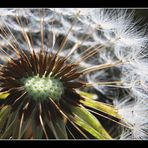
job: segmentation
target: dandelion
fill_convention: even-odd
[[[137,27],[139,20],[133,23],[133,12],[123,9],[97,9],[93,8],[89,9],[51,8],[53,9],[1,9],[0,44],[1,57],[0,74],[0,139],[63,139],[107,139],[147,139],[147,107],[146,103],[147,93],[147,67],[145,49],[147,41],[144,29]]]

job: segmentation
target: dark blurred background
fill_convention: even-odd
[[[136,18],[142,17],[143,19],[144,20],[140,23],[145,24],[146,22],[148,26],[148,8],[146,9],[133,9],[135,10],[135,14]]]

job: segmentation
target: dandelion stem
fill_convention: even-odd
[[[66,124],[66,127],[71,136],[75,139],[77,139],[75,137],[70,130]]]
[[[24,31],[24,26],[23,26],[21,18],[20,20],[17,15],[15,15],[17,22],[21,27],[21,31],[25,40],[26,40],[26,42],[31,53],[32,53],[32,48],[30,40],[25,30]]]
[[[43,8],[41,12],[40,10],[40,23],[41,37],[41,42],[42,46],[41,51],[44,51],[44,10]]]
[[[0,35],[4,40],[8,42],[8,44],[13,48],[11,49],[7,47],[5,47],[7,50],[13,52],[14,50],[17,54],[18,57],[18,52],[16,48],[12,45],[13,44],[9,42],[4,36],[5,35]],[[8,57],[11,57],[9,60],[11,59],[12,61],[13,58],[5,51],[4,50],[2,45],[0,44],[1,47],[0,48],[4,54],[5,53]],[[20,58],[20,53],[19,56]],[[13,50],[12,51],[12,49],[13,49]]]
[[[129,129],[132,129],[132,127],[130,127],[127,125],[117,121],[111,118],[97,112],[92,110],[88,109],[89,111],[95,114],[110,120],[116,123],[125,127]]]
[[[114,86],[114,85],[116,86],[117,85],[118,86],[124,83],[121,81],[112,81],[110,82],[96,82],[90,83],[86,83],[86,87],[90,87],[94,85],[98,85],[107,86],[109,85]],[[115,84],[113,85],[111,84]]]
[[[12,43],[8,42],[8,43],[14,50],[17,54],[17,55],[22,56],[20,52],[16,46],[15,44],[17,44],[19,47],[19,43],[15,36],[10,29],[6,23],[4,22],[5,25],[9,32],[12,36],[15,42],[16,43]],[[22,52],[23,53],[22,49],[20,49]],[[4,29],[2,30],[6,32]],[[8,40],[6,39],[5,39],[6,41]],[[5,35],[6,37],[6,34]],[[14,44],[14,45],[13,46],[13,44]]]
[[[71,25],[71,26],[67,33],[60,46],[56,54],[57,56],[59,54],[62,49],[63,49],[66,44],[68,40],[68,37],[74,26],[77,22],[76,18],[75,18]],[[79,15],[79,14],[80,13],[76,14]]]
[[[21,120],[20,120],[19,133],[18,137],[20,140],[21,136],[22,126],[24,118],[24,113],[22,113]]]
[[[80,47],[80,45],[82,45],[84,41],[88,39],[89,38],[91,34],[89,34],[89,35],[85,37],[85,35],[82,36],[78,41],[79,42],[76,42],[69,52],[68,52],[66,56],[65,56],[67,60],[70,56],[71,56],[74,51]],[[89,28],[91,26],[88,26],[88,30]]]
[[[83,74],[83,75],[97,70],[101,70],[107,68],[114,67],[112,66],[117,66],[121,64],[122,64],[124,63],[120,60],[117,61],[113,63],[107,63],[94,66],[93,66],[89,68],[87,68],[81,71]]]

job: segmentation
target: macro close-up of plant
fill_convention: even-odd
[[[131,9],[88,8],[1,8],[0,11],[0,102],[0,139],[75,139],[122,140],[148,140],[148,55],[147,44],[148,40],[147,31],[147,24],[141,24],[143,17],[135,18],[135,11]]]

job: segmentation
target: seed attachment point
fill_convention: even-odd
[[[25,78],[24,78],[21,80],[25,88],[28,93],[34,100],[38,101],[42,101],[48,99],[49,97],[57,101],[58,100],[60,99],[62,94],[63,94],[64,90],[64,86],[63,85],[60,81],[59,79],[54,79],[56,78],[50,77],[51,76],[45,77],[46,76],[39,77],[39,75],[36,75],[36,76]]]

